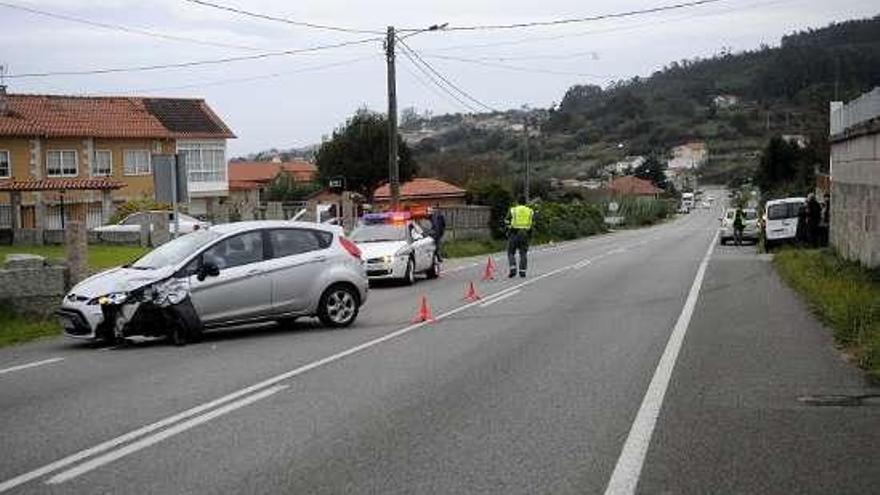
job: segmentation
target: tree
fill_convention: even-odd
[[[305,182],[297,181],[290,172],[280,171],[273,179],[267,188],[265,194],[266,201],[300,201],[304,200],[311,194],[318,190],[320,186],[312,182]]]
[[[642,164],[635,168],[633,172],[634,175],[639,178],[651,181],[656,186],[662,189],[666,189],[667,185],[666,174],[665,175],[666,166],[659,160],[655,156],[651,155]]]
[[[320,179],[325,182],[334,177],[344,177],[348,189],[362,194],[371,199],[376,188],[388,179],[388,120],[382,115],[362,108],[343,125],[334,130],[332,137],[321,145],[315,157]],[[398,135],[398,153],[399,175],[401,182],[409,181],[417,173],[417,167],[410,150],[402,138]]]

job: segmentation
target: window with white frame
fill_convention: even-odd
[[[78,153],[74,150],[49,150],[47,153],[47,159],[46,168],[48,177],[74,177],[78,175]]]
[[[109,150],[96,150],[94,153],[94,159],[92,165],[92,176],[112,176],[112,152]]]
[[[205,140],[203,141],[179,141],[177,147],[179,153],[184,156],[185,162],[188,172],[188,180],[192,182],[225,182],[227,178],[227,166],[225,156],[225,140]]]
[[[0,178],[10,178],[12,170],[11,165],[11,159],[10,152],[6,150],[0,150]]]
[[[124,157],[123,169],[124,175],[149,175],[151,172],[151,155],[149,150],[124,150]]]

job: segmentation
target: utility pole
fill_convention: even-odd
[[[525,170],[524,193],[525,200],[528,204],[530,200],[530,167],[529,144],[528,119],[527,113],[524,119],[524,152]]]
[[[400,193],[397,137],[398,133],[397,122],[396,72],[395,67],[395,30],[393,26],[388,26],[386,45],[388,100],[388,119],[389,153],[388,161],[389,165],[389,184],[391,196],[391,209],[396,211],[399,207]]]

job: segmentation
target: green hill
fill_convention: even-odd
[[[633,154],[663,154],[676,145],[693,138],[709,142],[710,160],[701,172],[704,181],[725,181],[735,175],[751,174],[760,151],[771,135],[802,134],[817,142],[825,141],[829,100],[848,100],[880,84],[880,16],[869,19],[850,21],[784,36],[778,47],[762,46],[754,50],[737,53],[722,52],[711,58],[674,62],[647,78],[638,77],[603,88],[592,85],[571,86],[556,108],[491,114],[421,117],[411,112],[402,119],[405,135],[413,146],[423,172],[462,182],[489,176],[512,177],[521,169],[523,146],[522,129],[515,126],[527,116],[540,124],[541,134],[531,139],[530,153],[538,176],[572,177],[588,175],[597,167]]]

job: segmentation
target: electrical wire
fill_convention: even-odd
[[[357,45],[382,40],[376,37],[325,45],[321,45],[305,48],[271,52],[253,55],[169,64],[161,64],[145,66],[99,69],[76,71],[66,71],[33,73],[11,74],[4,77],[11,79],[34,78],[62,76],[96,75],[101,74],[135,72],[185,68],[190,67],[222,64],[234,62],[262,59],[286,55],[292,55]]]
[[[483,108],[491,112],[499,112],[501,111],[486,104],[472,96],[452,82],[446,77],[427,62],[414,50],[413,50],[403,41],[398,38],[399,43],[403,47],[405,52],[409,52],[409,54],[416,59],[430,71],[444,82],[451,88],[470,101]]]
[[[33,14],[56,19],[112,30],[135,34],[172,41],[192,43],[207,46],[211,46],[223,48],[230,48],[254,51],[261,51],[266,49],[250,46],[217,42],[162,33],[141,28],[120,25],[96,21],[24,6],[2,1],[0,1],[0,6]]]
[[[405,49],[401,51],[411,64],[424,74],[436,87],[432,86],[419,77],[405,65],[401,65],[409,74],[421,84],[434,93],[454,105],[457,103],[460,108],[463,108],[473,113],[479,113],[476,109],[440,83],[436,78],[416,61]],[[441,91],[437,91],[438,87]]]
[[[210,81],[184,85],[139,89],[127,91],[129,93],[153,93],[163,91],[169,91],[217,86],[229,84],[256,81],[283,77],[308,72],[312,72],[342,66],[346,66],[375,58],[380,55],[375,54],[370,56],[361,57],[330,63],[306,67],[295,70],[244,77],[221,79]]]
[[[561,19],[546,21],[537,21],[507,24],[482,25],[460,26],[450,26],[443,29],[443,31],[467,31],[490,30],[504,30],[539,27],[554,26],[591,22],[608,19],[623,18],[700,6],[719,2],[724,0],[696,0],[694,1],[674,4],[670,5],[634,10],[576,18]]]
[[[384,34],[384,31],[370,30],[329,25],[293,20],[261,13],[246,10],[219,4],[204,0],[184,0],[184,1],[206,7],[224,11],[241,15],[248,17],[282,23],[290,25],[330,31],[360,34]]]
[[[491,62],[481,59],[474,59],[459,57],[440,55],[424,55],[425,58],[431,58],[456,61],[489,67],[495,67],[515,71],[554,75],[577,76],[587,77],[597,79],[606,80],[613,78],[609,76],[577,72],[561,71],[546,69],[526,67]]]

